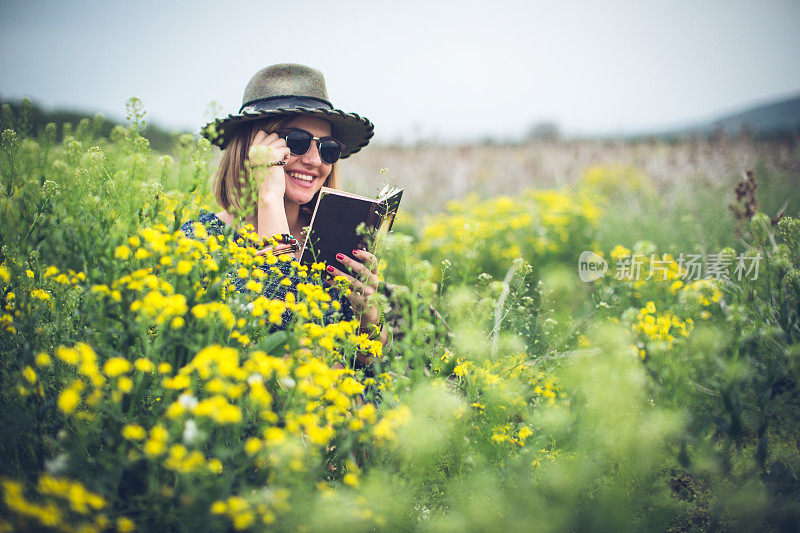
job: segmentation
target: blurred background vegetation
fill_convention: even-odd
[[[765,530],[794,531],[800,518],[800,227],[798,219],[798,133],[758,135],[751,131],[670,138],[563,140],[552,127],[519,144],[372,146],[341,165],[346,188],[370,195],[383,179],[406,187],[407,197],[383,256],[386,279],[396,283],[389,319],[394,326],[392,353],[371,375],[353,374],[364,385],[380,384],[381,396],[375,413],[347,402],[350,424],[329,423],[330,437],[313,441],[293,420],[319,410],[321,401],[292,388],[307,377],[297,372],[266,382],[274,401],[270,418],[218,425],[193,413],[205,431],[196,439],[185,438],[186,409],[174,384],[182,365],[211,341],[241,351],[243,367],[258,350],[282,360],[286,346],[308,346],[301,327],[275,340],[253,319],[244,301],[226,297],[217,268],[229,260],[223,249],[212,263],[195,260],[170,234],[202,208],[215,208],[207,187],[218,154],[202,139],[182,133],[163,154],[147,140],[141,101],[128,101],[128,122],[103,133],[102,117],[35,129],[26,119],[34,106],[3,107],[2,181],[0,249],[2,303],[0,445],[4,526],[39,527],[47,510],[57,509],[62,530],[88,524],[96,529],[257,529],[277,518],[278,529],[341,530]],[[576,258],[589,249],[614,262],[632,255],[668,254],[668,279],[579,281]],[[757,279],[684,280],[676,259],[681,252],[763,258]],[[190,383],[185,391],[202,400],[221,387],[237,388],[228,399],[247,413],[249,373],[241,371],[236,384],[214,371],[208,384]],[[61,347],[90,343],[105,381],[86,384]],[[103,495],[108,511],[79,512],[76,498],[86,490]],[[50,475],[79,483],[66,499],[47,491]],[[209,303],[229,314],[231,325],[187,311]],[[144,355],[165,368],[162,376],[117,360],[138,361]],[[136,276],[153,273],[147,307],[130,304],[146,292]],[[337,359],[318,343],[312,358],[324,368]],[[285,445],[268,442],[263,432],[272,428],[291,433]],[[145,449],[126,425],[136,421],[149,437]],[[201,473],[184,463],[188,447],[200,457]],[[192,266],[189,278],[176,273],[182,259]],[[167,328],[161,312],[182,318]]]

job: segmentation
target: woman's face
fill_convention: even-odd
[[[303,155],[290,155],[289,161],[284,168],[286,181],[285,194],[285,200],[301,205],[309,202],[322,186],[332,169],[332,165],[321,161],[316,142],[311,142],[309,150]],[[320,118],[305,116],[298,116],[284,123],[283,128],[299,128],[308,131],[315,137],[321,138],[331,135],[331,124]]]

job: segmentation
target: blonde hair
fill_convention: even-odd
[[[219,205],[228,212],[232,209],[240,210],[244,207],[241,201],[243,195],[247,189],[245,176],[247,171],[247,158],[249,150],[258,131],[263,130],[268,134],[278,131],[287,121],[289,117],[281,117],[268,120],[250,121],[242,124],[233,135],[223,153],[221,161],[212,185],[214,195]],[[330,172],[323,185],[327,187],[338,188],[337,169],[338,163],[334,163]],[[310,217],[317,199],[316,194],[309,203],[300,206],[301,213]]]

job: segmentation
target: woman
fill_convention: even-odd
[[[366,146],[373,134],[373,125],[365,118],[335,109],[329,102],[323,76],[319,71],[298,64],[279,64],[260,70],[247,85],[239,114],[216,120],[204,128],[203,135],[225,150],[213,186],[216,198],[223,210],[215,214],[203,213],[198,220],[212,234],[220,234],[224,227],[234,227],[238,221],[251,224],[261,238],[275,237],[281,244],[271,250],[277,254],[291,250],[297,254],[312,212],[318,193],[322,186],[337,187],[336,163]],[[383,314],[371,296],[376,292],[379,282],[376,257],[369,252],[358,250],[344,250],[336,257],[348,272],[329,264],[326,271],[333,276],[342,276],[350,280],[349,304],[342,307],[346,320],[354,316],[360,320],[360,331],[375,334],[384,343],[389,335],[382,320]],[[277,282],[267,286],[267,290],[275,290],[277,297],[285,296],[286,288]],[[193,222],[182,227],[189,236],[193,236]],[[329,287],[333,299],[339,298],[337,291]],[[287,269],[288,263],[278,263]]]

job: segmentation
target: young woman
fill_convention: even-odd
[[[366,146],[373,134],[373,125],[365,118],[335,109],[329,102],[323,76],[319,71],[298,64],[281,64],[262,69],[248,82],[239,114],[216,120],[203,129],[204,136],[225,150],[212,188],[222,211],[215,214],[203,213],[197,220],[211,234],[221,234],[225,227],[232,227],[244,213],[243,222],[252,224],[259,236],[265,238],[276,236],[282,243],[272,250],[275,254],[290,251],[299,252],[318,193],[322,186],[337,187],[336,168],[338,159],[346,158]],[[342,308],[345,318],[358,317],[361,330],[376,333],[385,343],[388,333],[382,321],[383,314],[371,297],[376,291],[380,282],[376,258],[369,252],[358,250],[342,250],[337,258],[347,271],[328,265],[327,270],[332,276],[343,276],[351,281],[349,300]],[[287,289],[276,282],[265,287],[275,297],[284,297]],[[182,227],[188,235],[193,236],[193,222]],[[334,288],[328,288],[334,299],[341,298]],[[287,269],[288,263],[278,263]]]

